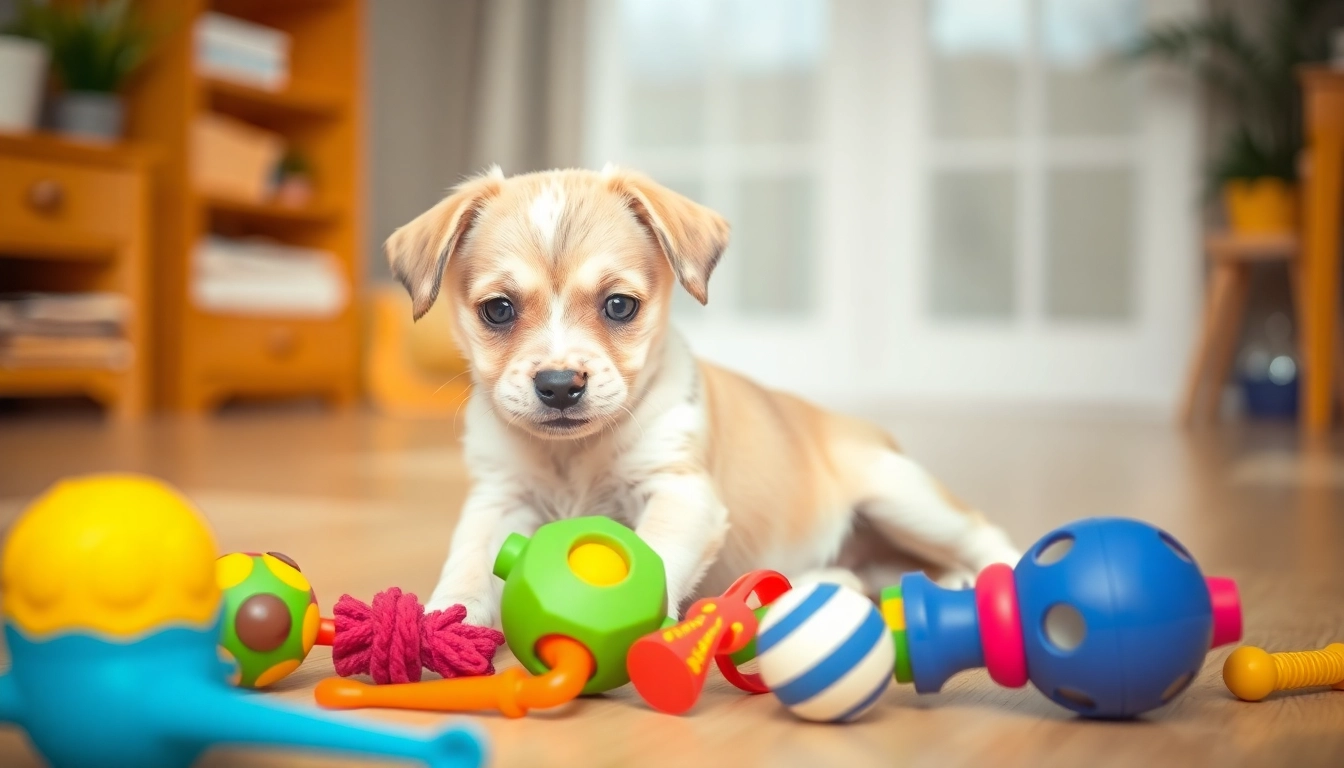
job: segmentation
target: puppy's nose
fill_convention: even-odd
[[[545,370],[537,373],[534,378],[534,388],[541,402],[545,405],[562,410],[578,403],[586,389],[586,376],[574,370]]]

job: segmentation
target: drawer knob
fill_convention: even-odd
[[[63,203],[65,194],[64,189],[60,182],[52,179],[43,179],[33,183],[29,189],[28,200],[31,207],[38,212],[44,214],[54,213],[60,209]]]
[[[298,343],[297,335],[293,329],[281,326],[271,329],[267,337],[267,350],[274,358],[286,358],[292,356],[297,349]]]

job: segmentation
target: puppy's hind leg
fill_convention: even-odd
[[[856,506],[860,515],[894,546],[945,570],[941,582],[946,586],[964,586],[985,567],[998,561],[1015,565],[1021,554],[1000,528],[991,524],[979,512],[968,507],[950,494],[922,467],[904,455],[887,449],[876,452],[860,471],[858,478],[863,491]]]

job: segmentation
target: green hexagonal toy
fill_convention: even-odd
[[[501,548],[494,565],[494,574],[505,580],[501,605],[502,627],[510,648],[525,668],[534,674],[544,674],[549,668],[536,654],[537,641],[549,635],[567,636],[585,645],[594,658],[595,670],[582,694],[602,693],[629,682],[625,658],[632,643],[662,626],[666,617],[666,577],[662,559],[631,530],[606,517],[583,517],[551,522],[539,528],[531,538],[511,533]]]

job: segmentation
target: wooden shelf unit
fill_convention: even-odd
[[[257,203],[210,195],[202,195],[200,199],[208,212],[236,216],[256,222],[283,222],[318,225],[332,224],[342,216],[340,209],[333,207],[308,205],[303,207],[292,207],[269,203]]]
[[[338,94],[314,92],[301,85],[291,85],[283,91],[267,91],[217,78],[205,77],[200,80],[209,108],[219,112],[268,126],[278,120],[282,122],[299,119],[319,119],[338,117],[343,108],[343,103]]]
[[[127,297],[131,312],[123,333],[131,348],[131,361],[123,368],[34,367],[0,368],[0,396],[87,396],[103,404],[116,418],[131,419],[142,415],[148,403],[150,346],[148,328],[153,303],[149,297],[150,227],[149,222],[150,178],[157,154],[134,144],[101,145],[72,141],[41,133],[17,135],[0,133],[0,282],[5,291],[114,292]]]
[[[157,295],[162,298],[156,325],[160,353],[157,378],[160,403],[171,410],[203,412],[234,396],[319,395],[336,404],[352,403],[358,395],[360,327],[358,312],[363,266],[360,256],[363,98],[362,52],[363,0],[144,0],[139,4],[151,21],[175,32],[163,44],[130,94],[129,130],[132,136],[161,145],[166,155],[160,174],[156,204]],[[192,254],[201,237],[213,232],[231,235],[262,235],[300,246],[327,250],[337,255],[350,286],[350,301],[340,315],[329,320],[224,314],[202,311],[191,303]],[[281,134],[311,161],[315,191],[313,203],[300,208],[199,194],[190,184],[190,127],[196,116],[212,110]],[[194,23],[206,11],[216,11],[288,32],[291,37],[289,86],[274,92],[194,72]]]

